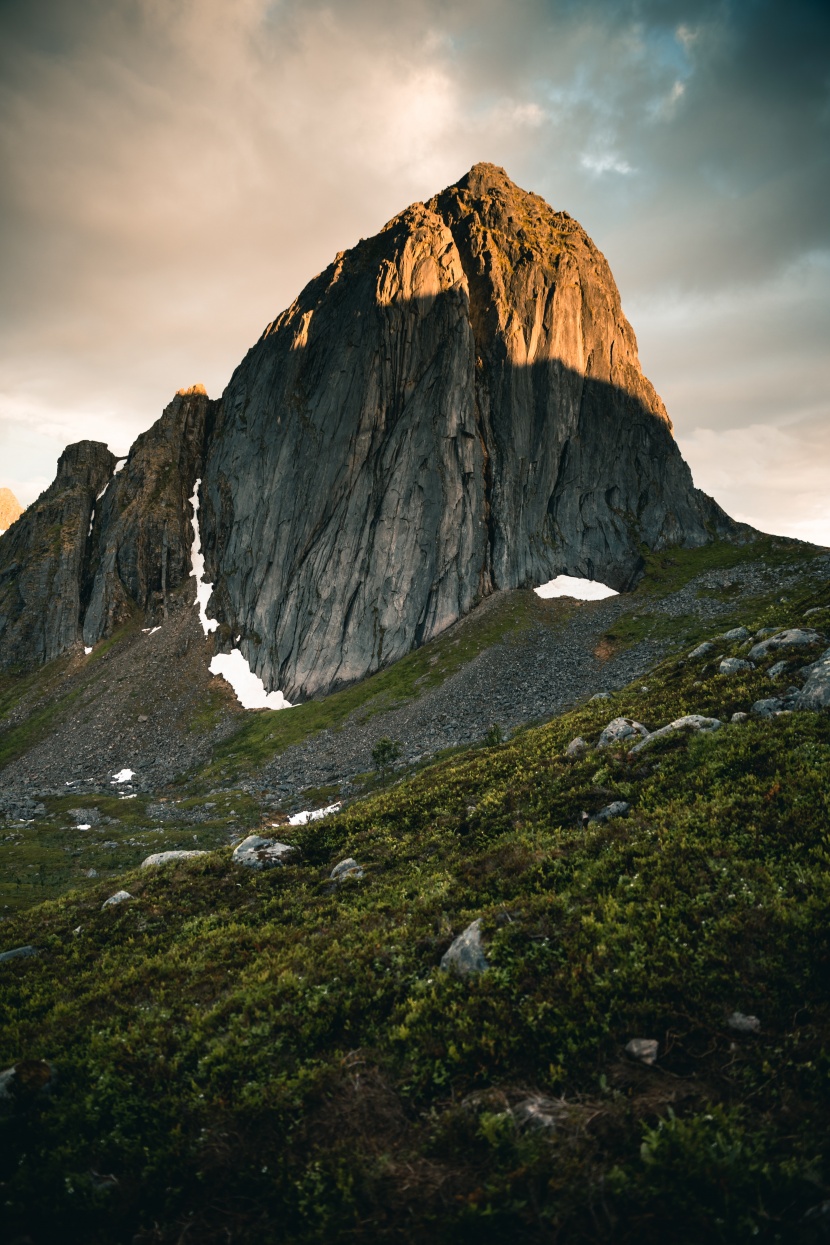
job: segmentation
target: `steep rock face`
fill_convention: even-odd
[[[68,446],[60,458],[55,481],[24,513],[0,541],[0,668],[49,660],[75,645],[80,637],[81,584],[95,498],[111,476],[116,460],[103,443],[84,441]]]
[[[267,684],[302,694],[357,679],[437,633],[470,609],[479,592],[487,545],[483,483],[484,446],[476,420],[473,341],[466,280],[451,233],[442,220],[423,205],[413,205],[376,237],[339,256],[269,328],[235,373],[226,393],[202,488],[202,527],[207,579],[217,578],[212,608],[242,638],[242,650]]]
[[[0,491],[0,534],[6,531],[22,514],[23,509],[14,494],[9,488],[3,487]]]
[[[191,573],[190,553],[193,536],[190,498],[203,461],[206,424],[213,406],[201,385],[178,392],[155,425],[138,437],[122,470],[114,477],[99,500],[92,531],[85,587],[84,644],[92,646],[139,607],[149,625],[159,622],[166,616],[169,597]]]
[[[558,573],[588,575],[623,589],[637,577],[643,545],[698,544],[735,526],[713,501],[694,488],[661,402],[639,368],[635,343],[607,263],[575,221],[520,190],[494,165],[478,165],[455,186],[399,215],[380,234],[338,257],[266,331],[235,373],[226,391],[205,468],[202,523],[208,577],[216,586],[209,611],[223,623],[269,688],[279,687],[292,701],[365,676],[435,635],[492,590],[534,585]]]

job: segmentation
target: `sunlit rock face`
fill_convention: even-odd
[[[0,534],[6,531],[22,514],[23,509],[12,491],[6,487],[1,487],[0,492]]]
[[[695,488],[674,441],[665,408],[638,366],[636,343],[607,263],[576,221],[519,189],[494,165],[477,165],[458,184],[395,218],[375,237],[340,255],[265,332],[235,373],[226,391],[205,466],[202,523],[207,578],[216,585],[210,610],[231,632],[264,684],[296,700],[363,677],[436,635],[493,590],[533,586],[564,572],[626,589],[640,573],[642,546],[697,545],[734,526],[714,502]]]

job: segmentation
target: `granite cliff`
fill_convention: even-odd
[[[223,398],[202,487],[207,576],[215,585],[211,609],[266,683],[296,700],[363,677],[437,634],[490,592],[537,584],[563,572],[600,579],[622,590],[640,573],[642,546],[697,545],[735,526],[711,499],[697,490],[674,441],[665,407],[639,368],[636,343],[607,263],[577,222],[515,186],[501,169],[484,163],[426,204],[414,204],[373,237],[338,257],[266,331],[234,374]]]
[[[494,591],[533,586],[560,572],[593,577],[622,590],[637,582],[644,548],[699,545],[736,527],[712,499],[695,489],[661,401],[640,370],[635,340],[606,261],[575,220],[515,186],[501,169],[483,163],[427,203],[415,203],[368,240],[339,255],[266,330],[235,372],[220,402],[211,402],[200,386],[180,392],[119,468],[105,445],[82,441],[63,455],[55,482],[0,541],[0,669],[43,661],[82,644],[91,647],[137,611],[150,626],[160,623],[189,576],[193,487],[201,477],[201,533],[218,649],[237,645],[266,685],[296,701],[362,678],[437,635]]]

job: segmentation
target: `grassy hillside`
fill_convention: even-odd
[[[12,1092],[2,1101],[2,1202],[10,1240],[84,1242],[569,1242],[825,1241],[830,1115],[830,714],[798,713],[729,724],[730,714],[777,690],[766,673],[773,656],[755,671],[725,679],[713,663],[668,659],[639,685],[520,734],[498,747],[468,751],[376,793],[324,821],[278,832],[300,850],[294,864],[257,875],[232,863],[229,846],[178,866],[126,873],[29,910],[3,924],[3,949],[31,942],[41,954],[0,964],[2,1067],[19,1064]],[[578,734],[593,744],[609,719],[627,713],[654,729],[687,712],[719,717],[726,725],[708,735],[674,734],[634,757],[617,747],[568,758],[564,748]],[[747,626],[797,624],[807,608],[827,604],[826,584],[743,609]],[[463,979],[438,965],[453,938],[479,917],[489,968]],[[632,1037],[657,1040],[658,1060],[650,1067],[625,1053]],[[331,883],[330,869],[347,855],[364,867],[362,879]],[[630,804],[629,815],[598,824],[585,819],[617,799]],[[131,901],[101,910],[115,887],[127,888]],[[733,1027],[735,1012],[758,1018],[746,1032]]]

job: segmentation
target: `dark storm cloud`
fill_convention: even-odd
[[[720,501],[733,505],[719,463],[743,436],[775,458],[776,437],[787,437],[786,463],[830,461],[814,428],[827,418],[825,349],[830,301],[828,169],[830,114],[830,16],[820,4],[632,2],[612,3],[344,0],[328,5],[309,0],[110,0],[76,5],[32,0],[0,6],[0,238],[4,291],[0,315],[0,442],[11,483],[32,498],[65,441],[89,434],[122,446],[151,421],[177,386],[200,379],[216,394],[261,328],[336,251],[373,232],[411,200],[428,196],[482,158],[503,164],[514,179],[576,215],[608,256],[640,340],[644,366],[668,400],[678,433],[704,486],[717,477]],[[830,536],[828,505],[817,499],[786,515],[767,486],[759,455],[755,510],[741,516]]]

